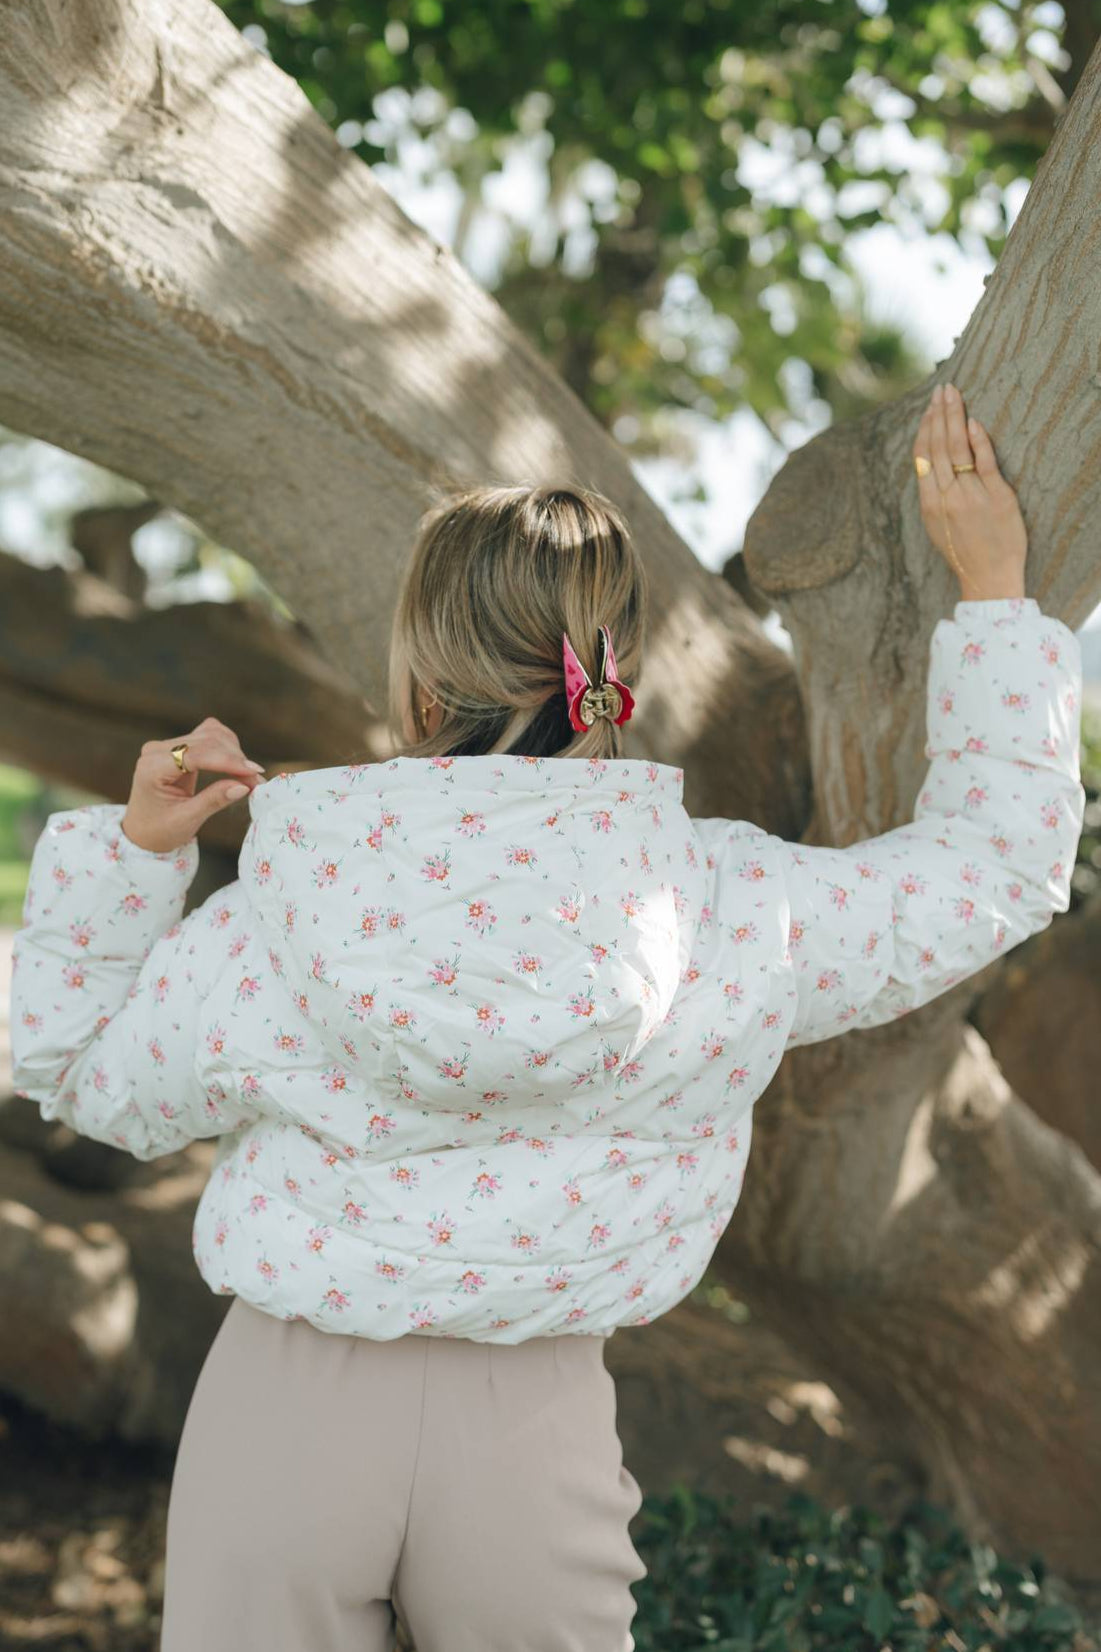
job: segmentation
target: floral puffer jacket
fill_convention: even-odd
[[[1075,634],[1028,598],[961,603],[932,633],[925,777],[910,824],[840,850],[787,843],[750,822],[688,817],[680,770],[660,763],[490,756],[394,760],[275,776],[254,790],[236,880],[181,917],[199,851],[194,840],[173,854],[142,851],[121,833],[122,805],[96,804],[52,814],[35,849],[12,979],[15,1085],[50,1117],[147,1160],[201,1137],[218,1137],[214,1166],[194,1218],[194,1258],[208,1285],[281,1317],[381,1340],[415,1332],[510,1344],[557,1332],[607,1333],[663,1315],[698,1283],[738,1201],[750,1146],[753,1107],[789,1048],[904,1016],[972,974],[1065,911],[1085,800],[1079,776],[1081,653]]]

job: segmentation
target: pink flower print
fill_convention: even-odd
[[[404,1267],[384,1257],[375,1263],[375,1271],[378,1276],[389,1283],[397,1284],[404,1280],[407,1271]]]
[[[65,985],[73,990],[82,990],[87,983],[83,966],[76,964],[72,964],[65,967],[62,972],[62,978]]]
[[[729,1153],[734,1154],[739,1151],[740,1142],[737,1129],[728,1131],[724,1139],[724,1148]]]
[[[226,1034],[225,1030],[219,1023],[209,1029],[206,1035],[206,1045],[209,1053],[216,1056],[223,1053],[225,1046]]]
[[[615,823],[611,811],[606,809],[591,811],[592,830],[596,832],[608,833],[614,829]]]
[[[1001,697],[1001,703],[1009,710],[1021,713],[1027,712],[1030,707],[1030,696],[1020,691],[1007,690]]]
[[[254,975],[246,975],[241,978],[236,989],[235,999],[238,1004],[255,1000],[259,989],[259,978]]]
[[[296,847],[306,847],[307,841],[304,828],[296,817],[287,821],[284,830],[284,835],[289,842]]]
[[[58,894],[64,893],[71,887],[74,881],[73,877],[61,864],[55,864],[50,871]],[[112,858],[118,859],[117,855]]]
[[[266,1210],[268,1202],[266,1194],[259,1193],[251,1196],[249,1203],[249,1208],[250,1214],[255,1215],[259,1214]]]
[[[136,891],[130,891],[121,899],[120,906],[122,911],[128,915],[138,914],[146,908],[148,903],[145,897]]]
[[[344,1092],[348,1086],[348,1076],[345,1070],[337,1065],[326,1069],[322,1074],[322,1082],[326,1090],[332,1094],[338,1094]]]
[[[796,948],[805,940],[806,931],[806,925],[804,920],[796,918],[791,921],[789,932],[789,947]]]
[[[442,1059],[438,1065],[438,1071],[441,1076],[461,1083],[465,1078],[469,1057],[452,1057]]]
[[[514,955],[513,965],[516,973],[522,976],[536,977],[542,966],[542,960],[539,956],[521,950]]]
[[[609,947],[598,942],[592,942],[589,947],[589,952],[593,962],[598,965],[604,962],[609,956]]]
[[[283,924],[284,932],[288,934],[293,933],[296,927],[297,917],[297,904],[293,902],[287,902],[285,906]]]
[[[767,875],[763,863],[759,860],[754,859],[743,863],[739,871],[739,877],[750,882],[761,882]]]
[[[429,761],[430,767],[442,771],[446,771],[453,766],[454,758],[444,755],[432,757]]]
[[[779,1011],[770,1011],[762,1015],[760,1022],[762,1029],[771,1030],[775,1028],[781,1022],[781,1016]]]
[[[746,1065],[732,1067],[726,1081],[726,1090],[741,1089],[748,1079],[749,1069]]]
[[[968,897],[961,896],[954,903],[954,911],[956,916],[960,918],[966,923],[970,923],[975,916],[975,905],[973,900]]]
[[[532,849],[519,846],[510,846],[506,851],[506,863],[511,866],[523,866],[534,867],[538,858]]]
[[[542,1242],[540,1236],[532,1232],[524,1230],[520,1230],[511,1234],[511,1243],[514,1248],[531,1255],[540,1248]]]
[[[692,1128],[693,1136],[704,1139],[709,1139],[715,1136],[715,1114],[709,1113],[704,1115],[693,1123]]]
[[[919,952],[918,959],[919,968],[924,971],[931,967],[935,961],[935,953],[933,949],[929,947],[925,947]]]
[[[165,1052],[160,1040],[155,1037],[148,1040],[147,1047],[150,1055],[155,1063],[163,1066],[166,1060]]]
[[[635,1058],[623,1065],[620,1072],[619,1077],[621,1084],[628,1084],[636,1082],[641,1078],[644,1071],[644,1065],[640,1059]]]
[[[1001,834],[995,834],[989,840],[991,845],[999,856],[1003,858],[1012,851],[1012,841]]]
[[[309,970],[311,978],[323,984],[331,984],[326,972],[327,966],[323,953],[317,952],[311,955]]]
[[[340,1312],[350,1305],[350,1297],[334,1286],[329,1288],[324,1294],[322,1300],[322,1307],[328,1307]]]
[[[475,899],[467,902],[467,909],[466,926],[472,928],[479,936],[483,936],[497,923],[497,915],[488,902],[481,899]]]
[[[497,1007],[487,1002],[473,1007],[476,1026],[493,1036],[505,1024],[505,1017]]]
[[[596,757],[590,757],[587,761],[587,766],[589,774],[591,780],[596,780],[603,777],[608,767],[607,760]]]
[[[229,959],[234,960],[242,954],[247,948],[251,937],[246,934],[238,934],[230,944],[227,953]],[[269,949],[269,959],[279,957]]]
[[[288,1176],[284,1178],[284,1187],[286,1191],[291,1198],[297,1199],[301,1197],[301,1185],[295,1178]]]
[[[607,1223],[594,1223],[590,1229],[587,1242],[587,1249],[605,1246],[611,1235],[611,1225]]]
[[[905,894],[909,896],[924,894],[926,886],[926,880],[918,874],[909,869],[898,881],[898,887]]]
[[[389,1174],[391,1180],[401,1186],[408,1188],[414,1188],[418,1186],[420,1181],[420,1171],[401,1163],[396,1163],[391,1168]]]
[[[697,960],[693,958],[682,972],[681,979],[682,984],[686,986],[690,986],[700,979],[701,972],[699,964]]]
[[[429,978],[432,983],[450,988],[456,984],[458,976],[458,957],[452,961],[436,959],[427,972]]]
[[[84,949],[88,947],[95,932],[93,927],[86,922],[78,922],[70,925],[69,930],[70,940],[74,946]],[[161,977],[158,987],[163,983],[167,986],[167,977]]]
[[[416,1014],[410,1007],[392,1006],[389,1015],[389,1025],[396,1030],[411,1030],[416,1024]]]
[[[971,786],[965,794],[965,805],[969,808],[976,808],[985,804],[988,799],[988,792],[986,788],[981,786]]]
[[[835,990],[840,986],[842,977],[839,971],[835,969],[823,969],[818,973],[815,983],[815,990],[819,992],[830,992]]]
[[[484,833],[487,823],[483,813],[476,811],[463,811],[460,816],[454,830],[460,835],[469,839]]]
[[[365,846],[376,851],[381,851],[383,839],[383,829],[381,821],[365,833],[363,841]]]
[[[381,1112],[374,1112],[367,1121],[367,1134],[372,1142],[387,1140],[392,1134],[397,1124],[392,1113]]]
[[[988,749],[988,742],[980,736],[973,735],[968,737],[965,743],[965,748],[968,753],[980,755],[985,754]]]
[[[678,1110],[683,1099],[684,1090],[678,1089],[668,1093],[660,1099],[659,1106],[664,1109],[667,1108],[674,1110]]]
[[[985,653],[985,647],[981,642],[972,640],[965,643],[961,653],[961,663],[972,665],[980,663]]]
[[[318,864],[313,870],[313,882],[317,888],[328,888],[334,886],[339,880],[339,867],[337,862],[332,860],[325,860]]]
[[[438,1319],[438,1313],[431,1306],[418,1304],[409,1314],[411,1325],[414,1330],[425,1329],[436,1323]],[[431,760],[435,764],[449,764],[451,760],[439,758]]]
[[[563,896],[554,909],[556,915],[563,923],[577,924],[583,904],[574,896]]]
[[[464,1294],[474,1295],[486,1285],[486,1275],[473,1268],[468,1268],[459,1276],[458,1287]]]
[[[303,1035],[280,1030],[273,1039],[273,1045],[279,1054],[301,1055],[305,1042]]]
[[[451,859],[449,849],[441,853],[428,855],[423,858],[421,870],[421,874],[427,881],[445,884],[449,879]]]
[[[332,1229],[327,1226],[313,1226],[308,1231],[306,1245],[308,1249],[316,1253],[322,1253],[325,1245],[332,1237]]]
[[[714,1033],[708,1033],[700,1047],[703,1054],[708,1061],[716,1059],[721,1056],[725,1047],[725,1039]]]
[[[620,898],[618,903],[626,921],[628,922],[639,914],[644,904],[643,898],[633,891],[628,891]]]
[[[606,1153],[605,1162],[609,1168],[623,1168],[629,1163],[628,1157],[620,1147],[610,1146]]]
[[[223,1218],[217,1222],[214,1235],[214,1243],[220,1247],[224,1246],[229,1231],[228,1224]]]
[[[650,856],[645,845],[641,845],[639,851],[639,861],[640,869],[647,873],[652,872],[652,864]]]
[[[561,1265],[547,1272],[544,1278],[544,1283],[547,1290],[552,1293],[559,1293],[569,1288],[572,1277],[572,1273]]]
[[[577,1018],[591,1017],[594,1013],[595,1007],[592,987],[582,992],[573,994],[568,1001],[568,1006],[571,1014]]]
[[[394,830],[401,822],[401,815],[391,810],[383,810],[380,819],[380,823],[385,830]]]
[[[383,921],[383,914],[380,908],[375,907],[364,910],[360,918],[359,929],[363,937],[367,939],[373,939],[378,933]]]
[[[367,1214],[365,1207],[351,1199],[347,1199],[342,1208],[342,1219],[358,1227],[366,1220]]]
[[[549,1050],[536,1051],[532,1049],[525,1057],[525,1066],[530,1069],[537,1070],[544,1068],[551,1061],[553,1052]]]
[[[348,1010],[362,1023],[375,1010],[376,996],[373,991],[365,991],[355,992],[350,996],[347,1005]]]
[[[1023,894],[1023,888],[1020,882],[1014,882],[1007,885],[1007,892],[1011,900],[1018,903],[1021,899]]]
[[[569,1205],[576,1206],[582,1203],[582,1197],[577,1176],[571,1176],[562,1186],[562,1191]]]
[[[333,1149],[328,1149],[321,1154],[321,1163],[331,1170],[340,1166],[340,1161],[339,1157]]]
[[[846,910],[851,892],[842,885],[832,884],[829,887],[829,899],[831,904],[839,910]]]
[[[445,1212],[438,1216],[434,1214],[425,1225],[433,1242],[437,1247],[450,1244],[455,1235],[456,1229],[454,1221]]]
[[[271,860],[266,857],[253,862],[253,879],[259,885],[264,886],[270,882],[272,874]]]
[[[44,1023],[41,1013],[29,1011],[25,1011],[21,1017],[21,1025],[29,1031],[36,1032],[41,1031]]]
[[[877,949],[879,941],[881,937],[879,931],[871,930],[868,934],[861,948],[861,954],[865,959],[869,959],[873,957]]]
[[[699,1167],[699,1155],[691,1151],[681,1151],[676,1154],[675,1161],[678,1171],[683,1172],[694,1173]]]
[[[487,1199],[493,1198],[501,1189],[502,1183],[499,1175],[483,1170],[477,1174],[472,1185],[471,1194],[480,1198]]]
[[[739,981],[723,981],[721,990],[724,997],[731,1008],[741,1004],[744,998],[744,985]]]
[[[1054,802],[1049,802],[1042,806],[1040,813],[1042,824],[1049,829],[1058,829],[1061,819],[1061,811],[1059,805]]]

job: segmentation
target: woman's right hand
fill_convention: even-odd
[[[1027,555],[1027,533],[1014,489],[1000,474],[989,436],[977,419],[967,418],[962,396],[953,384],[937,385],[921,420],[913,446],[913,458],[928,460],[929,469],[917,478],[922,515],[929,537],[960,579],[962,601],[1024,596],[1024,568]],[[956,474],[953,465],[974,465],[974,470]]]

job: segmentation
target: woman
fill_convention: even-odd
[[[644,641],[646,578],[620,514],[600,496],[572,488],[489,488],[451,500],[429,515],[413,553],[393,627],[392,710],[406,743],[392,760],[261,779],[231,730],[209,718],[184,737],[144,745],[129,800],[52,814],[34,856],[12,992],[16,1083],[49,1116],[146,1159],[217,1136],[216,1162],[194,1218],[194,1257],[211,1290],[235,1297],[202,1370],[183,1431],[170,1500],[163,1652],[383,1652],[401,1610],[421,1652],[628,1652],[641,1561],[627,1533],[642,1493],[622,1461],[605,1339],[668,1312],[699,1280],[739,1200],[755,1105],[787,1049],[912,1012],[1065,911],[1085,799],[1079,776],[1080,651],[1073,633],[1024,595],[1025,526],[987,438],[950,385],[927,407],[914,444],[924,522],[961,581],[961,600],[932,633],[926,778],[910,825],[842,850],[789,844],[749,822],[688,817],[678,768],[619,755]],[[202,821],[250,790],[239,879],[181,918]],[[196,792],[196,770],[227,776]]]

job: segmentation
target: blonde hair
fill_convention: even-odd
[[[568,485],[481,486],[449,497],[430,510],[422,520],[400,590],[392,630],[389,680],[390,726],[401,756],[476,755],[497,752],[532,756],[613,757],[620,753],[623,732],[608,717],[597,717],[583,735],[575,733],[568,720],[561,637],[565,630],[593,684],[599,682],[599,627],[608,625],[621,681],[634,688],[641,661],[648,589],[645,572],[621,512],[601,494]],[[437,732],[409,741],[406,729],[417,727],[413,700],[419,688],[436,695],[443,717]]]

